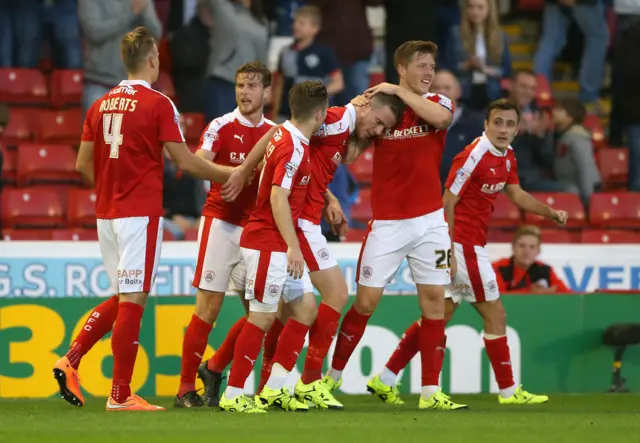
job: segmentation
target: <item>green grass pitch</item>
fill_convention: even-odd
[[[417,396],[406,397],[407,403],[401,407],[388,406],[373,397],[361,396],[339,397],[346,407],[345,411],[311,411],[307,413],[288,413],[277,411],[258,416],[221,412],[210,409],[175,410],[169,398],[149,399],[168,408],[166,412],[148,413],[107,413],[104,409],[105,399],[90,398],[84,408],[73,408],[60,399],[34,400],[0,400],[0,442],[20,443],[77,442],[95,443],[108,442],[149,442],[194,443],[198,442],[305,443],[413,442],[472,443],[478,442],[497,443],[591,443],[640,443],[640,394],[611,395],[597,394],[593,395],[552,395],[549,404],[530,406],[501,406],[495,396],[454,396],[456,401],[469,403],[471,410],[454,412],[418,411]]]

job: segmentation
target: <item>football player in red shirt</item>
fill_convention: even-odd
[[[167,150],[180,169],[201,179],[222,182],[228,177],[231,168],[215,165],[193,155],[186,146],[179,124],[179,114],[169,98],[151,88],[159,73],[158,50],[154,39],[144,27],[140,27],[124,36],[121,45],[121,56],[129,77],[92,105],[86,116],[77,162],[77,169],[89,183],[95,183],[97,227],[101,253],[109,279],[119,299],[114,297],[99,305],[89,318],[67,354],[54,366],[54,375],[59,384],[62,397],[71,404],[82,406],[84,402],[79,384],[77,370],[81,357],[113,327],[111,342],[114,361],[112,390],[106,405],[107,411],[160,410],[164,408],[151,405],[130,391],[130,384],[137,353],[140,323],[148,293],[152,288],[160,256],[162,235],[163,147]]]
[[[193,284],[197,289],[195,311],[184,335],[179,392],[175,400],[176,407],[195,407],[204,405],[203,399],[196,393],[195,382],[197,371],[207,387],[203,397],[208,406],[218,406],[219,398],[217,393],[221,379],[219,375],[233,357],[233,347],[227,346],[217,350],[214,356],[199,369],[212,326],[218,317],[226,290],[243,295],[246,275],[246,265],[242,259],[240,251],[240,239],[243,228],[254,206],[258,189],[258,177],[253,177],[251,184],[245,187],[239,197],[233,202],[224,201],[220,194],[220,185],[212,182],[202,214],[198,239],[198,255]],[[240,166],[253,147],[265,134],[273,135],[274,123],[264,117],[263,109],[271,87],[271,74],[267,67],[256,61],[241,66],[236,72],[236,99],[238,107],[234,111],[213,120],[204,131],[196,155],[218,164],[230,166]],[[243,316],[231,330],[237,336],[247,318]]]
[[[450,257],[452,280],[446,291],[446,321],[450,320],[455,310],[463,299],[471,302],[483,318],[485,348],[495,374],[500,393],[498,401],[502,404],[535,404],[548,402],[547,396],[528,393],[515,384],[506,333],[506,315],[500,298],[495,273],[486,248],[488,227],[498,193],[504,190],[512,202],[523,210],[549,218],[564,227],[568,213],[550,207],[539,201],[523,190],[519,184],[516,158],[510,145],[517,132],[520,116],[518,106],[502,99],[489,104],[485,124],[485,133],[454,158],[446,183],[444,206],[452,231],[453,245]],[[402,404],[395,387],[397,375],[409,362],[418,351],[418,336],[419,322],[415,322],[404,334],[399,345],[380,375],[373,378],[381,388],[376,394],[387,403]]]
[[[451,283],[447,258],[451,244],[443,209],[439,171],[447,130],[454,112],[452,101],[443,95],[428,93],[435,74],[436,44],[424,41],[408,41],[397,48],[393,57],[401,80],[399,85],[383,83],[368,90],[365,95],[371,96],[380,93],[396,95],[407,105],[402,122],[375,139],[371,204],[373,214],[360,254],[356,276],[357,288],[356,300],[345,316],[340,328],[331,366],[324,380],[328,387],[335,389],[342,384],[342,373],[363,335],[370,317],[382,297],[385,285],[391,281],[406,257],[417,290],[422,316],[420,331],[420,347],[422,363],[422,392],[419,403],[420,409],[454,410],[467,407],[453,402],[440,390],[439,377],[442,362],[444,334],[444,286]],[[369,383],[369,390],[378,389]]]
[[[284,386],[288,374],[293,368],[304,343],[306,335],[316,316],[315,298],[300,246],[296,226],[304,205],[311,176],[311,166],[309,150],[309,139],[326,118],[328,99],[326,88],[319,82],[306,81],[295,85],[288,95],[293,118],[286,122],[275,132],[267,149],[255,207],[242,233],[240,241],[242,255],[247,267],[245,297],[249,302],[249,315],[236,342],[228,385],[219,402],[220,409],[233,412],[260,413],[266,411],[257,406],[254,400],[243,395],[243,389],[261,349],[264,336],[275,320],[281,298],[293,312],[278,342],[271,377],[257,398],[265,406],[276,405],[286,410],[305,410],[309,407],[292,397]]]

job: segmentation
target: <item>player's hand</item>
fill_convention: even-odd
[[[554,210],[554,212],[551,218],[559,225],[561,226],[565,226],[568,218],[568,213],[565,211],[559,210]]]
[[[351,104],[356,107],[360,107],[369,104],[369,99],[363,95],[358,95],[351,100],[350,103]]]
[[[327,204],[325,208],[325,216],[329,224],[333,225],[342,223],[342,221],[345,217],[344,213],[338,200],[332,198]]]
[[[234,201],[238,196],[247,182],[251,179],[252,176],[251,171],[247,171],[245,167],[239,166],[232,171],[228,180],[223,185],[221,189],[220,194],[225,201],[230,202]]]
[[[382,93],[390,95],[396,95],[400,86],[384,82],[370,88],[365,91],[365,96],[369,98],[379,93]]]
[[[344,217],[340,223],[334,224],[331,225],[331,229],[334,234],[340,237],[345,237],[348,231],[348,221],[346,217]]]
[[[305,267],[304,259],[301,251],[299,247],[293,248],[289,247],[287,251],[287,257],[288,261],[287,270],[288,274],[295,279],[299,279],[303,276]]]
[[[455,278],[457,274],[457,260],[455,256],[452,252],[451,257],[450,277],[452,281],[452,283]]]

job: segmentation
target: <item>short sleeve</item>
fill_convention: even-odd
[[[86,114],[83,126],[83,130],[81,139],[82,141],[91,142],[95,141],[95,132],[93,126],[92,120],[95,113],[95,107],[99,100],[96,100],[92,106],[89,109]]]
[[[294,144],[289,142],[290,143],[283,143],[276,147],[273,154],[275,162],[274,167],[274,173],[272,183],[272,185],[276,185],[288,190],[291,190],[304,155],[304,149],[301,147],[294,146]]]
[[[448,110],[452,113],[454,113],[455,109],[453,102],[447,97],[441,94],[431,94],[426,98],[429,100],[440,105]]]
[[[507,185],[517,185],[520,183],[519,180],[517,162],[514,154],[511,158],[506,160],[506,165],[509,175],[507,181]]]
[[[159,130],[159,139],[162,143],[169,142],[182,143],[185,141],[180,127],[179,114],[176,107],[170,99],[166,97],[161,97],[156,106],[156,110],[157,122]]]
[[[215,119],[209,124],[201,136],[200,141],[198,148],[203,150],[210,151],[214,153],[219,152],[222,146],[221,136],[220,132],[224,125],[222,123],[219,119]]]
[[[444,186],[451,191],[450,192],[459,197],[461,197],[466,190],[471,181],[472,169],[468,168],[467,162],[469,155],[467,151],[463,151],[454,157],[447,179]]]

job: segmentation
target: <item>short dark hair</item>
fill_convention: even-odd
[[[236,71],[235,76],[236,80],[239,74],[248,74],[251,78],[255,75],[260,75],[263,87],[267,87],[272,85],[272,73],[262,62],[258,61],[254,61],[241,65]]]
[[[494,110],[507,111],[512,110],[516,113],[518,123],[520,120],[521,115],[517,104],[507,99],[499,99],[494,101],[490,103],[487,109],[486,116],[486,121],[490,121],[491,114]]]
[[[317,26],[317,27],[321,27],[322,23],[322,15],[321,11],[319,7],[310,5],[306,5],[301,7],[296,10],[295,15],[296,17],[301,16],[305,16],[309,18],[313,24]]]
[[[307,120],[311,118],[315,112],[321,109],[326,109],[328,106],[328,93],[326,88],[322,82],[316,81],[304,81],[294,85],[289,92],[289,104],[291,112],[293,118],[301,120]]]
[[[436,44],[430,41],[412,40],[404,43],[397,48],[394,53],[394,64],[396,67],[399,65],[407,66],[413,58],[414,54],[431,54],[435,60],[438,48]]]
[[[124,35],[121,42],[121,58],[127,73],[135,73],[140,69],[141,65],[150,55],[153,48],[156,44],[155,38],[145,27],[139,26],[132,31]]]
[[[587,115],[587,111],[586,108],[582,102],[575,98],[566,98],[558,100],[557,107],[565,110],[568,115],[572,118],[574,124],[582,125]]]
[[[537,75],[533,70],[529,69],[520,69],[514,72],[513,77],[512,77],[515,81],[515,79],[522,75],[526,75],[531,76],[537,79]]]
[[[393,114],[395,118],[396,122],[401,122],[403,114],[406,108],[405,104],[398,96],[381,93],[379,93],[371,98],[371,103],[374,105],[384,106],[389,107]]]

